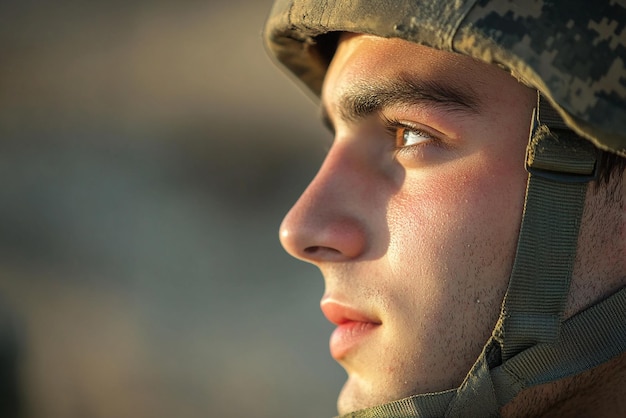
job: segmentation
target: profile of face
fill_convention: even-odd
[[[436,50],[398,39],[387,39],[366,35],[343,35],[324,82],[322,104],[324,117],[334,134],[334,141],[316,177],[286,216],[280,230],[281,243],[291,255],[316,265],[325,277],[325,293],[320,304],[325,316],[337,326],[330,339],[331,356],[347,371],[348,378],[337,402],[340,414],[413,395],[458,387],[489,337],[497,319],[513,263],[522,212],[527,175],[524,169],[524,156],[536,94],[505,71],[460,55]]]

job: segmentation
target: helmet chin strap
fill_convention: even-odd
[[[579,231],[588,183],[597,177],[597,151],[589,142],[579,137],[569,129],[549,104],[538,94],[538,107],[534,111],[526,160],[526,169],[529,173],[524,210],[513,269],[499,319],[493,334],[501,349],[502,361],[506,361],[527,348],[543,343],[553,343],[557,341],[567,300],[576,253]]]
[[[355,418],[414,417],[498,417],[500,409],[524,389],[568,377],[595,367],[626,351],[626,288],[619,291],[607,299],[565,321],[563,317],[571,280],[580,226],[588,183],[597,178],[598,150],[571,131],[545,99],[539,94],[537,107],[534,111],[525,167],[529,173],[524,209],[515,260],[499,318],[491,337],[474,365],[459,388],[437,393],[418,395],[342,416]]]

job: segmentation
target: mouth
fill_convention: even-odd
[[[364,343],[369,335],[382,324],[380,321],[358,310],[328,299],[323,299],[321,303],[321,309],[325,316],[329,321],[338,326],[331,335],[329,344],[331,356],[336,360],[340,360]]]

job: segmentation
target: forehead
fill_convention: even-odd
[[[416,80],[437,83],[476,92],[481,101],[497,100],[504,92],[514,93],[517,88],[521,91],[529,90],[507,72],[496,66],[483,63],[464,55],[438,50],[404,40],[393,38],[383,38],[370,35],[354,34],[341,35],[337,49],[325,78],[321,99],[326,102],[334,96],[341,95],[355,84],[365,84],[370,81],[380,81],[400,78],[408,74]]]

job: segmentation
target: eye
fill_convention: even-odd
[[[420,144],[436,139],[431,135],[423,130],[415,129],[405,126],[397,126],[395,129],[395,144],[397,148],[402,148]]]
[[[401,120],[390,119],[385,117],[383,121],[385,127],[389,134],[389,139],[393,140],[393,146],[394,150],[393,154],[394,158],[406,167],[415,167],[428,162],[432,162],[441,155],[440,150],[449,149],[445,140],[441,140],[443,135],[431,132],[435,130],[419,124]]]
[[[438,137],[419,127],[407,122],[384,118],[384,123],[387,130],[394,140],[394,147],[398,150],[431,142],[435,143],[438,142]]]
[[[454,155],[453,151],[456,149],[455,142],[451,141],[447,136],[438,130],[427,125],[402,119],[389,118],[383,115],[382,122],[388,134],[386,139],[393,149],[393,158],[402,165],[408,168],[413,168],[420,167],[424,165],[438,162],[443,158],[448,158]]]

